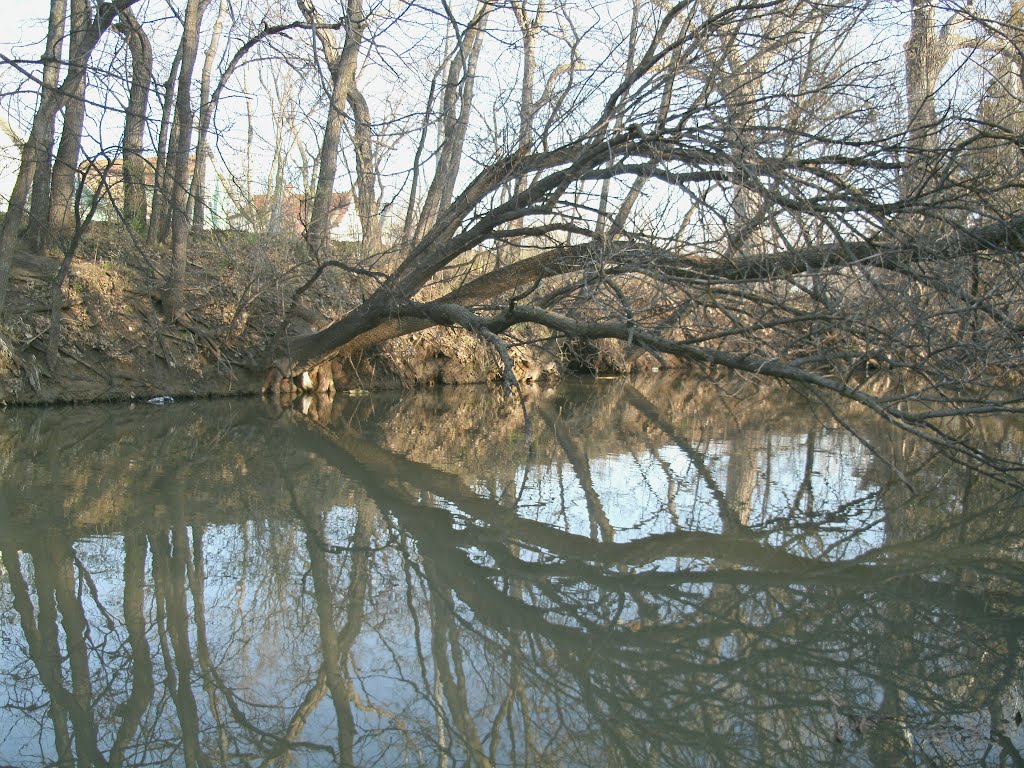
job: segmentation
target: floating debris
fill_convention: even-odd
[[[174,398],[170,396],[157,396],[149,399],[147,401],[148,404],[157,405],[166,405],[170,404],[174,402]]]

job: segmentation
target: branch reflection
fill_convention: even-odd
[[[252,404],[192,404],[178,410],[111,419],[110,411],[13,414],[0,443],[6,513],[0,538],[4,700],[0,764],[115,767],[170,762],[187,766],[540,765],[579,766],[1020,764],[1024,737],[1020,725],[1024,577],[1021,498],[995,479],[973,476],[901,433],[840,413],[857,436],[792,393],[747,391],[742,384],[662,380],[537,392],[532,403],[538,430],[531,459],[517,436],[516,412],[489,393],[465,390],[320,402],[314,418]],[[1017,425],[1002,422],[992,440],[1019,446]],[[65,460],[52,462],[54,441]]]

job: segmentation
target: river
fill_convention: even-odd
[[[745,381],[664,377],[564,383],[528,393],[526,412],[485,387],[341,396],[285,411],[254,400],[10,410],[0,413],[0,766],[779,766],[1021,766],[1024,747],[1024,502],[1019,490],[948,460],[927,444],[844,405]],[[984,427],[994,449],[1016,457],[1024,446],[1020,426],[999,420]]]

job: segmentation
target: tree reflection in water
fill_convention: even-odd
[[[1024,572],[1020,555],[1024,516],[1018,493],[997,479],[971,475],[920,443],[852,413],[816,408],[789,391],[664,379],[563,387],[531,397],[535,439],[529,455],[514,411],[489,391],[466,389],[319,402],[304,415],[255,403],[197,403],[141,413],[99,408],[5,413],[0,446],[2,517],[0,764],[77,766],[378,765],[478,766],[1019,765]],[[989,424],[991,442],[1018,451],[1017,425]]]

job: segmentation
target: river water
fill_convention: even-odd
[[[529,441],[519,406],[482,387],[344,397],[285,412],[257,400],[19,410],[0,413],[0,765],[363,766],[995,766],[1023,764],[1024,504],[1017,490],[937,456],[931,447],[844,406],[746,382],[661,378],[574,383],[528,394]],[[1020,428],[1000,422],[984,426],[994,449],[1017,456],[1024,442]]]

